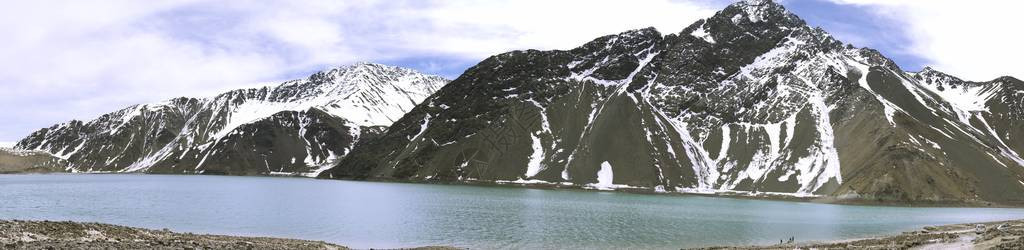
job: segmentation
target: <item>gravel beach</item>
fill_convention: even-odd
[[[193,234],[189,233],[177,233],[166,230],[154,230],[95,223],[40,221],[0,221],[0,248],[9,249],[348,249],[346,247],[318,241],[312,241],[262,237],[243,237]]]
[[[763,246],[729,246],[702,248],[699,249],[713,250],[734,249],[741,250],[760,249],[1024,249],[1024,220],[981,223],[959,224],[940,226],[931,226],[915,231],[894,235],[862,239],[834,241],[830,242],[813,242],[793,243]]]
[[[350,249],[346,247],[320,241],[316,241],[263,237],[248,237],[178,233],[167,230],[155,230],[96,223],[88,223],[64,221],[40,221],[0,220],[0,248],[5,249]],[[1024,220],[932,226],[902,234],[870,238],[824,242],[803,242],[761,246],[726,246],[699,248],[709,250],[736,249],[740,250],[761,249],[1024,249]],[[413,249],[428,250],[449,250],[458,248],[444,247],[422,247]]]

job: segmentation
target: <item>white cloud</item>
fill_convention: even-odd
[[[441,35],[421,37],[427,40],[435,40],[442,44],[443,49],[456,53],[465,53],[474,54],[478,56],[512,48],[559,48],[568,49],[601,35],[654,26],[664,33],[676,33],[701,17],[710,16],[716,9],[692,3],[662,0],[641,1],[594,0],[584,1],[555,1],[533,0],[505,1],[482,1],[460,0],[458,1],[443,1],[444,4],[424,15],[427,19],[433,20]]]
[[[130,1],[126,0],[66,1],[10,1],[0,11],[0,80],[0,140],[15,140],[38,128],[71,119],[87,119],[131,104],[151,102],[178,96],[207,95],[256,83],[299,77],[324,67],[360,61],[383,61],[407,58],[442,58],[441,62],[482,60],[486,56],[515,49],[568,49],[601,35],[652,26],[666,33],[675,33],[699,18],[712,14],[719,6],[709,7],[706,0],[677,1],[673,0],[621,1],[611,0],[568,0],[560,1],[522,0],[474,1],[470,0],[282,1],[241,2],[235,1],[179,0]]]
[[[1024,8],[1024,1],[1003,1],[995,0],[971,1],[949,0],[831,0],[838,3],[877,7],[882,15],[892,20],[902,20],[909,26],[904,28],[912,39],[911,52],[931,61],[935,68],[971,80],[990,80],[1000,76],[1009,75],[1017,77],[1024,77],[1024,67],[1020,66],[1021,58],[1024,58],[1024,50],[1019,46],[1024,40],[1024,32],[1020,32],[1019,12]]]

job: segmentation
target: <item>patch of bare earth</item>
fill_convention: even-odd
[[[739,249],[743,250],[754,249],[1024,249],[1024,220],[970,224],[962,224],[928,227],[918,231],[908,232],[896,235],[853,240],[826,242],[816,242],[796,243],[761,246],[728,246],[701,248],[702,249]]]
[[[213,235],[205,235],[186,233],[177,233],[166,230],[153,230],[94,223],[39,221],[6,221],[0,220],[0,248],[5,249],[348,249],[346,247],[318,241],[260,237],[244,237]]]

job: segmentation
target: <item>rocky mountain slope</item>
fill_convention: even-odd
[[[125,172],[226,174],[237,175],[288,174],[315,175],[349,152],[355,142],[380,134],[385,126],[389,125],[448,81],[440,77],[422,74],[408,69],[367,63],[362,63],[316,73],[305,79],[289,81],[276,86],[229,91],[211,98],[178,98],[154,104],[137,105],[104,115],[92,121],[72,121],[39,130],[18,142],[15,148],[49,152],[69,162],[71,170],[77,172]]]
[[[0,147],[0,174],[9,173],[39,173],[62,172],[66,171],[67,163],[65,160],[55,157],[46,152],[34,151],[17,150],[10,148]]]
[[[569,51],[515,51],[490,57],[472,68],[396,121],[384,134],[372,140],[363,140],[335,167],[320,174],[321,178],[444,181],[478,181],[508,183],[539,183],[601,189],[637,188],[663,192],[710,193],[768,193],[801,196],[829,196],[844,199],[881,201],[1021,203],[1024,199],[1024,144],[1021,117],[1024,83],[1009,76],[985,82],[969,82],[931,69],[909,73],[875,50],[845,45],[820,28],[813,28],[778,4],[768,0],[748,0],[737,3],[674,34],[664,35],[650,28],[601,37]]]

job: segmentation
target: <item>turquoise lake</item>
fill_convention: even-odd
[[[1024,218],[1024,209],[986,208],[924,208],[853,206],[692,196],[655,195],[569,190],[547,190],[510,187],[495,187],[342,181],[295,178],[156,175],[0,175],[0,219],[61,220],[108,223],[156,229],[164,228],[184,232],[296,238],[325,241],[356,248],[375,248],[443,245],[484,249],[502,248],[617,249],[672,249],[718,245],[772,244],[791,236],[801,241],[846,239],[897,233],[932,225],[1018,219]]]

